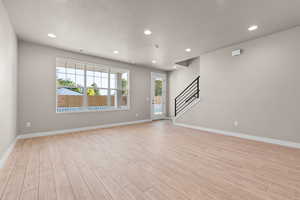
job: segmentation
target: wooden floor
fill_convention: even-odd
[[[5,167],[0,172],[0,200],[26,199],[31,200],[41,199],[58,200],[166,200],[286,200],[300,200],[300,150],[208,133],[180,127],[175,127],[168,121],[160,121],[151,123],[81,132],[70,134],[22,140],[18,142]]]

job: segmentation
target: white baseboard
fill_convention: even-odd
[[[106,128],[121,126],[129,125],[134,124],[149,122],[152,120],[148,119],[145,119],[147,120],[132,121],[128,122],[124,122],[118,123],[108,124],[96,126],[92,126],[79,128],[69,129],[57,130],[53,131],[41,132],[32,133],[20,135],[16,138],[19,139],[24,139],[29,138],[46,136],[62,134],[75,132],[91,130],[95,129]]]
[[[16,143],[17,139],[15,138],[11,144],[9,146],[5,152],[0,160],[0,169],[3,168],[5,163],[13,149]]]
[[[199,130],[213,133],[218,134],[229,136],[239,137],[240,138],[252,140],[262,142],[280,145],[283,146],[294,148],[300,148],[300,143],[290,142],[291,141],[286,141],[275,139],[264,137],[255,136],[246,134],[233,132],[215,129],[208,128],[191,125],[180,123],[173,122],[174,125],[195,129]]]

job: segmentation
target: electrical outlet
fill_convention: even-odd
[[[138,115],[140,114],[136,113],[136,117],[140,116]]]
[[[31,127],[31,122],[26,122],[26,127]]]
[[[234,121],[234,126],[237,127],[238,125],[238,121]]]

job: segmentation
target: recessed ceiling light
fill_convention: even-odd
[[[249,31],[253,31],[259,28],[258,27],[257,25],[253,25],[248,28]]]
[[[52,38],[56,38],[58,36],[54,35],[56,34],[50,33],[49,32],[48,37]]]
[[[145,31],[144,29],[144,34],[147,35],[151,35],[152,34],[151,30],[146,29]]]
[[[152,63],[155,64],[158,62],[156,60],[152,60]]]
[[[187,52],[191,52],[191,50],[192,49],[188,48],[184,50]]]
[[[116,50],[112,52],[115,54],[119,54],[119,51]]]
[[[177,66],[175,65],[172,67],[175,69],[177,69]]]

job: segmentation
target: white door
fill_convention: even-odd
[[[151,119],[153,120],[164,119],[166,116],[166,85],[167,83],[166,78],[166,74],[160,73],[156,73],[152,72],[151,75]]]

